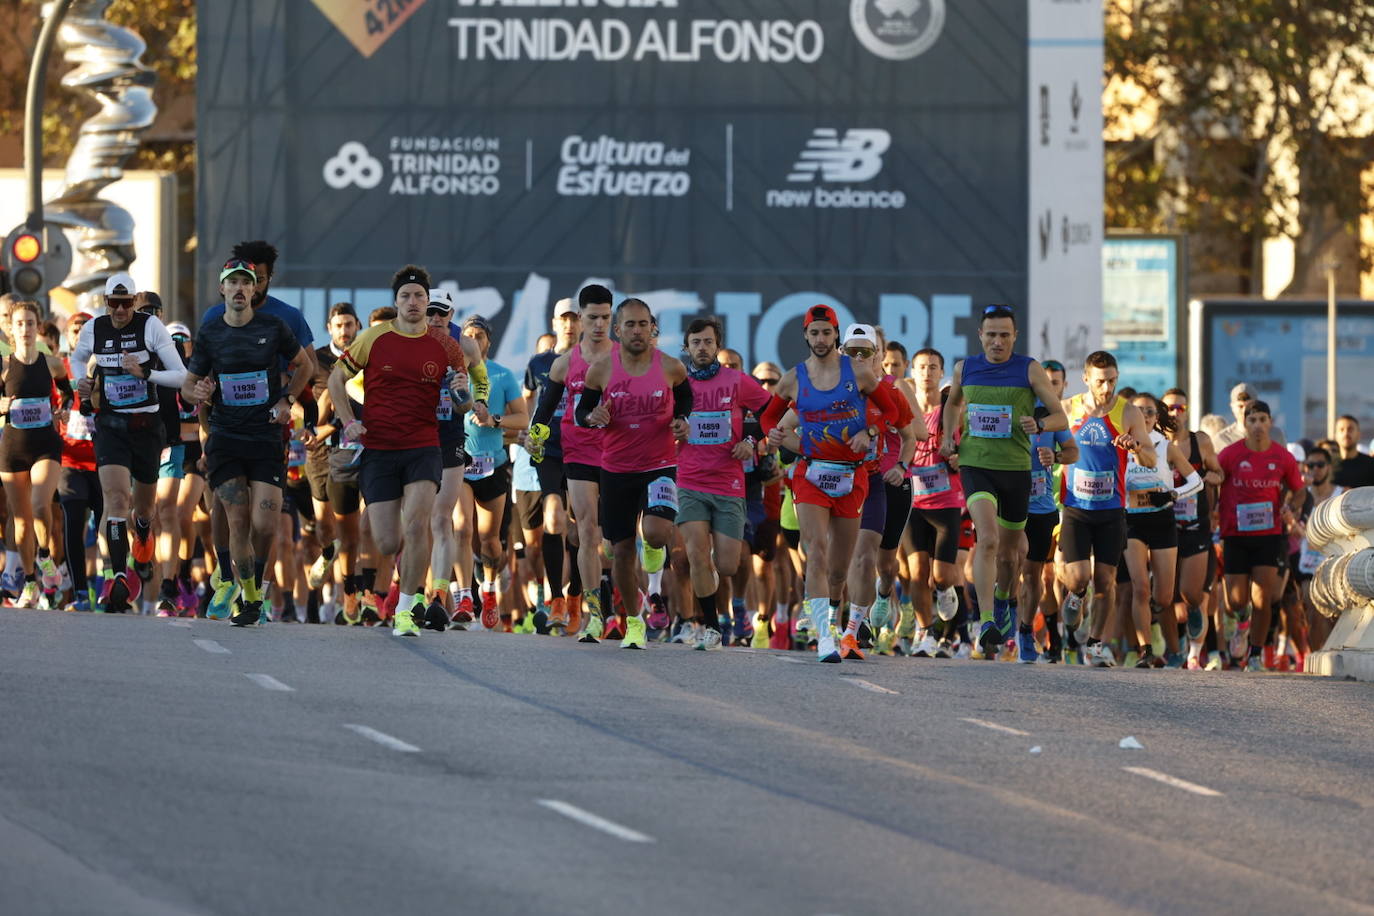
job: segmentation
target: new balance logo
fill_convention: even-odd
[[[853,183],[869,181],[881,172],[883,164],[882,156],[891,145],[890,133],[881,129],[848,129],[841,138],[837,130],[830,128],[816,128],[786,179],[790,182],[812,182],[818,180],[830,183]]]

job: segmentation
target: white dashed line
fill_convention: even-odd
[[[863,679],[848,677],[843,677],[842,681],[872,692],[890,695],[899,695],[898,691],[892,690]]]
[[[1189,782],[1155,770],[1142,767],[1129,766],[1121,768],[1125,771],[1154,780],[1166,785],[1202,796],[1213,797],[1221,797],[1223,793],[1195,783]]]
[[[973,718],[961,718],[962,721],[1002,733],[1017,736],[1029,736],[1029,732],[1024,731],[984,720]]]
[[[807,663],[805,659],[797,658],[787,655],[779,655],[774,657],[783,662],[803,664]]]
[[[366,738],[398,752],[413,753],[420,752],[420,748],[367,726],[356,724],[346,724],[345,727]]]
[[[654,838],[591,813],[564,801],[549,799],[540,799],[537,803],[566,817],[625,841],[636,843],[655,843]]]
[[[200,648],[205,651],[212,654],[231,654],[229,649],[224,647],[214,640],[208,639],[194,639],[193,643]]]
[[[294,688],[267,674],[255,673],[246,673],[244,676],[264,689],[281,692],[293,692]]]
[[[190,628],[192,624],[188,621],[182,620],[173,620],[168,622],[168,625],[173,627]]]

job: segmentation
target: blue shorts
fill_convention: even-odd
[[[178,443],[163,450],[161,462],[158,475],[159,479],[183,479],[185,475],[184,463],[185,443]]]

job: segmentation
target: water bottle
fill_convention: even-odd
[[[530,426],[527,435],[527,442],[526,449],[533,463],[541,463],[544,457],[545,445],[550,435],[550,429],[546,424],[535,423]]]

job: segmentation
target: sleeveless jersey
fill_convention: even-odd
[[[13,354],[5,359],[3,378],[4,394],[11,399],[4,436],[16,437],[31,447],[61,447],[60,436],[53,424],[53,379],[45,356],[39,352],[33,364],[24,364]]]
[[[599,467],[602,463],[604,430],[600,428],[577,427],[575,420],[575,407],[585,385],[585,380],[590,364],[583,358],[581,343],[571,349],[565,384],[565,397],[561,422],[561,440],[564,463],[576,463]]]
[[[965,503],[961,483],[957,472],[952,471],[939,451],[942,439],[944,406],[942,404],[922,417],[929,434],[926,440],[917,442],[911,466],[913,508],[930,510],[956,508],[962,509]]]
[[[1113,445],[1113,441],[1124,429],[1124,411],[1128,402],[1119,396],[1105,417],[1090,417],[1085,397],[1080,394],[1070,399],[1068,411],[1069,426],[1079,447],[1079,460],[1065,468],[1061,483],[1061,501],[1064,506],[1087,510],[1121,510],[1125,505],[1126,452]]]
[[[864,453],[855,453],[847,443],[851,437],[866,427],[866,398],[859,389],[849,357],[841,355],[840,377],[836,387],[826,390],[817,389],[811,382],[804,362],[796,366],[797,386],[796,411],[801,422],[799,432],[803,456],[812,459],[857,463],[865,459]]]
[[[135,313],[125,327],[116,329],[110,316],[103,315],[93,319],[93,345],[92,352],[97,364],[96,375],[100,387],[99,412],[104,413],[130,413],[157,412],[160,404],[156,385],[149,379],[136,377],[126,372],[122,366],[124,355],[133,354],[146,375],[149,370],[164,368],[149,350],[146,340],[145,329],[149,316],[143,313]]]
[[[1128,493],[1135,490],[1149,490],[1161,487],[1172,488],[1172,475],[1168,470],[1167,450],[1169,442],[1168,438],[1155,429],[1149,435],[1156,454],[1156,466],[1148,469],[1139,463],[1134,453],[1128,453],[1127,459],[1126,484]],[[1132,515],[1162,510],[1152,505],[1133,506],[1128,500],[1127,510]]]
[[[1204,486],[1198,492],[1178,500],[1174,503],[1174,513],[1180,530],[1197,531],[1202,529],[1204,519],[1210,525],[1210,506],[1208,494],[1208,487]],[[1196,432],[1190,432],[1188,461],[1192,468],[1201,476],[1205,474],[1204,463]],[[1175,472],[1173,476],[1175,487],[1183,484],[1183,478]]]
[[[623,367],[619,346],[612,351],[612,370],[602,398],[612,417],[603,435],[602,469],[616,473],[638,473],[674,466],[677,460],[677,445],[671,428],[674,406],[672,387],[663,372],[661,351],[655,349],[650,367],[643,375],[633,376]]]
[[[1022,416],[1033,416],[1036,396],[1029,383],[1030,357],[1014,353],[1006,362],[992,363],[982,354],[969,357],[963,363],[960,383],[965,402],[960,449],[960,466],[996,470],[1028,471],[1030,467],[1030,438],[1018,423]]]

